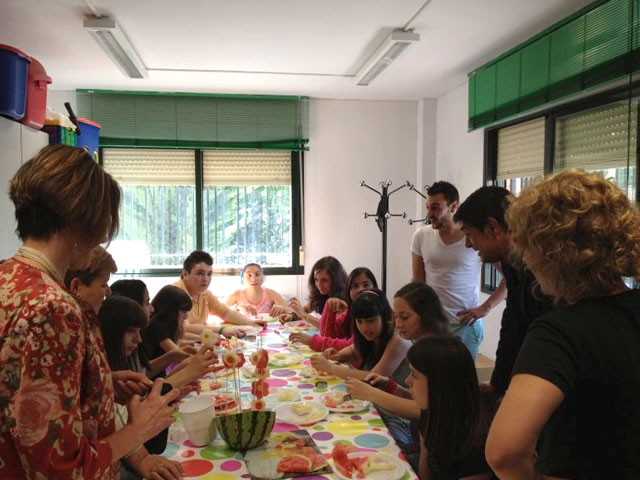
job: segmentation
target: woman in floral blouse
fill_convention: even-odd
[[[145,400],[133,395],[129,402],[129,423],[116,433],[114,418],[114,386],[120,400],[132,391],[145,389],[144,380],[132,373],[114,379],[106,359],[98,321],[90,306],[72,295],[63,285],[66,270],[86,268],[91,249],[100,243],[110,240],[117,232],[120,195],[117,183],[83,149],[51,144],[22,166],[11,181],[10,196],[15,206],[18,233],[24,243],[15,256],[0,265],[0,479],[114,479],[119,477],[118,460],[170,425],[178,390],[161,397],[162,380],[155,382]]]

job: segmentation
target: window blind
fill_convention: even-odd
[[[640,70],[640,0],[595,0],[587,6],[486,64],[469,73],[469,129],[472,130],[583,91],[589,88],[606,84]]]
[[[137,149],[104,148],[102,160],[105,169],[122,185],[188,185],[195,186],[195,152],[191,150],[161,149]]]
[[[203,178],[205,186],[252,185],[283,185],[287,186],[291,184],[291,154],[287,152],[273,151],[236,151],[208,150],[203,152]]]
[[[530,177],[536,177],[544,174],[544,144],[545,118],[541,117],[536,119],[500,129],[498,133],[497,160],[497,179],[502,180],[511,178]]]
[[[637,128],[638,104],[637,98],[630,102],[625,101],[599,107],[572,115],[556,119],[556,131],[554,171],[561,171],[571,168],[582,168],[586,170],[594,170],[626,167],[635,164],[637,140],[636,135]]]
[[[305,150],[308,142],[309,116],[309,97],[281,96],[217,95],[203,94],[77,90],[78,114],[102,124],[100,143],[101,147],[125,147],[130,146],[153,147],[285,150]]]

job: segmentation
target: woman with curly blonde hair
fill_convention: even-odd
[[[542,475],[558,478],[605,478],[630,479],[640,477],[640,408],[640,290],[627,288],[623,277],[640,279],[640,212],[615,185],[599,176],[578,170],[570,170],[550,177],[524,190],[508,209],[506,217],[514,246],[536,277],[543,292],[552,296],[560,307],[535,321],[528,331],[513,372],[513,378],[491,428],[486,449],[487,459],[500,479],[538,478]]]

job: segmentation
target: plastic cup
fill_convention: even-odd
[[[214,398],[210,396],[197,396],[181,403],[179,409],[182,417],[182,421],[188,437],[191,443],[195,446],[199,447],[206,446],[214,440],[216,435]]]

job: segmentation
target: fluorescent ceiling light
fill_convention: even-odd
[[[367,86],[385,70],[411,43],[419,41],[420,35],[411,31],[398,30],[394,30],[385,40],[372,56],[365,62],[363,66],[356,75],[357,85],[363,86]]]
[[[147,78],[147,71],[143,63],[126,37],[115,20],[110,17],[89,17],[84,20],[84,26],[102,48],[126,76],[130,78]]]

